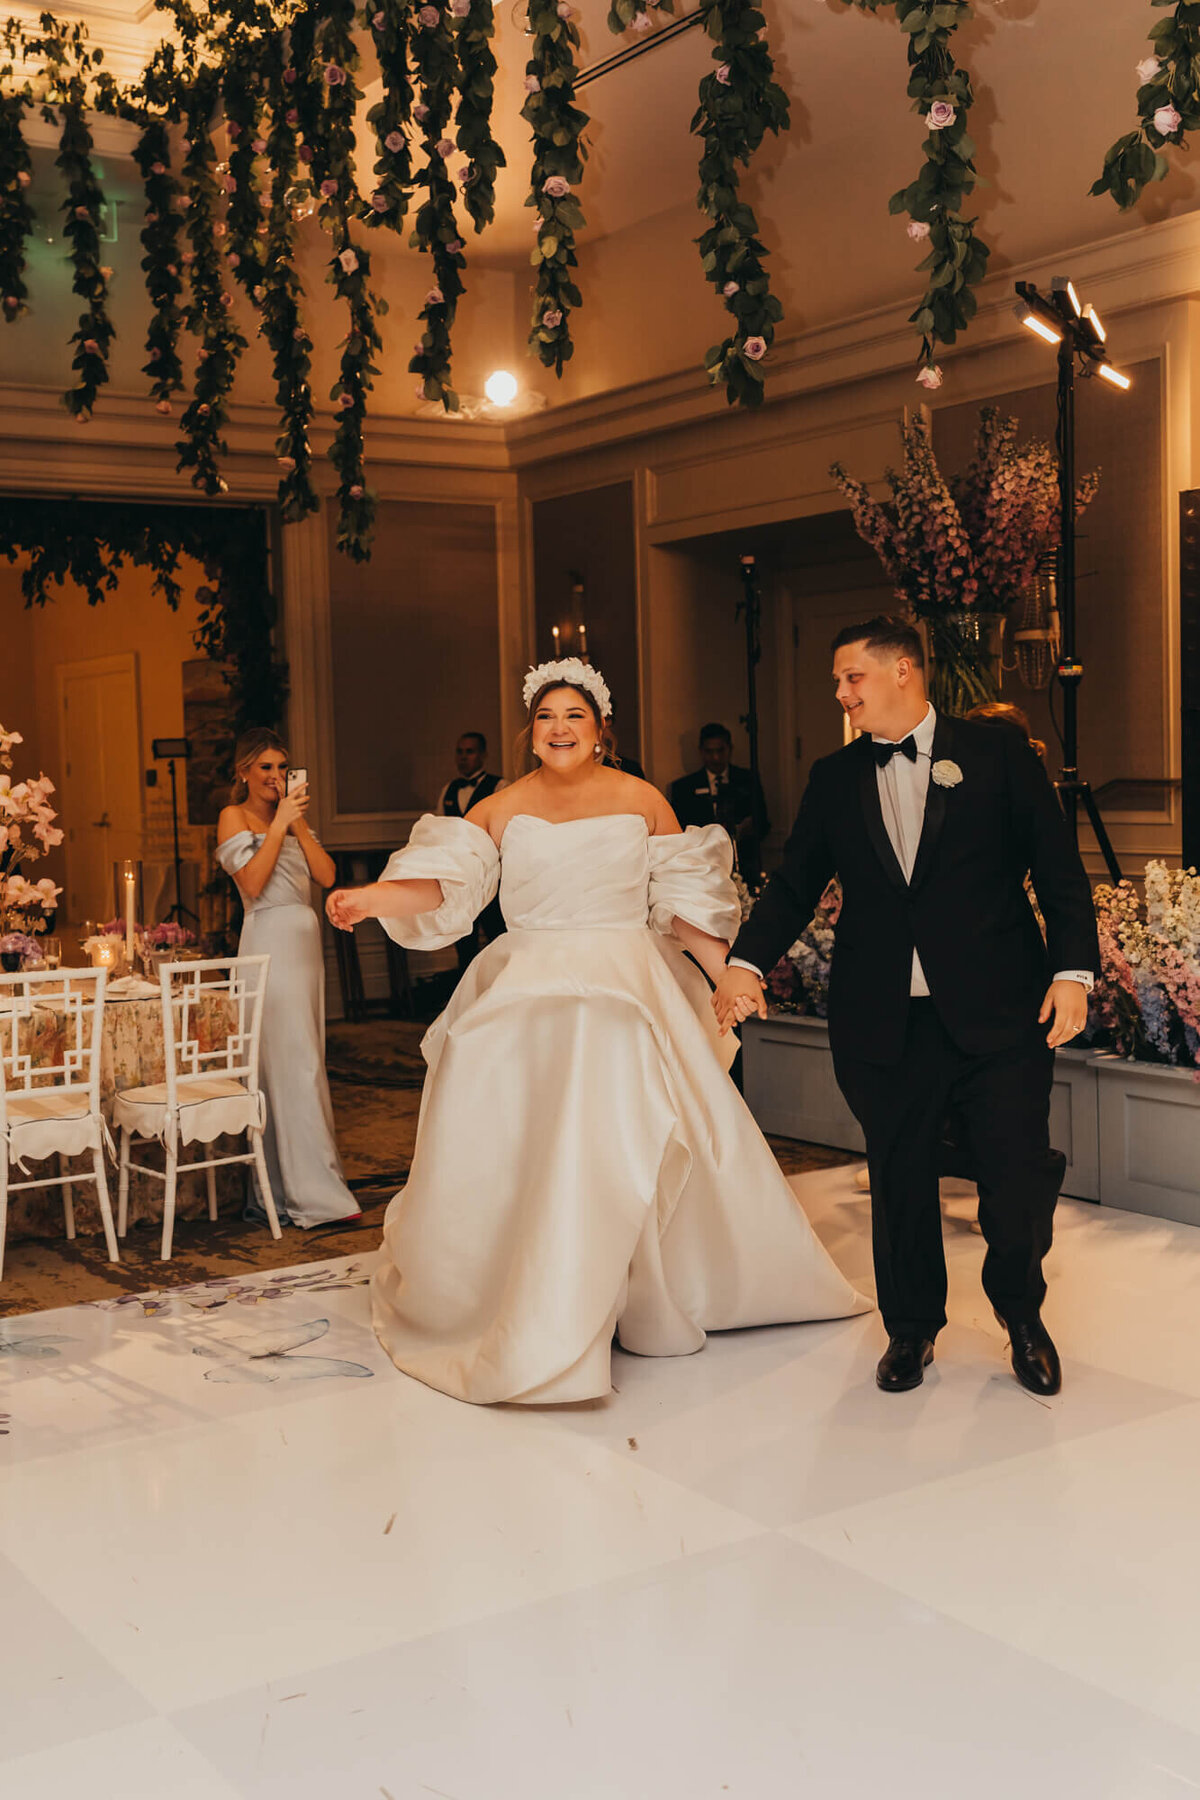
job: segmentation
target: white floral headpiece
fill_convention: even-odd
[[[549,661],[531,668],[526,675],[523,688],[523,701],[528,711],[539,692],[549,684],[559,682],[583,689],[595,700],[602,718],[606,720],[612,717],[612,703],[609,689],[599,671],[577,657]]]

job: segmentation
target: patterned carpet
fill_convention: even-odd
[[[122,1246],[122,1263],[110,1266],[99,1235],[9,1242],[0,1289],[0,1318],[238,1274],[361,1254],[376,1249],[387,1204],[406,1178],[414,1146],[424,1071],[419,1045],[426,1026],[405,1021],[369,1020],[359,1024],[336,1023],[328,1027],[327,1060],[338,1142],[346,1177],[364,1213],[360,1221],[303,1231],[286,1227],[277,1243],[263,1226],[246,1223],[237,1212],[223,1213],[215,1224],[205,1218],[177,1221],[172,1261],[160,1262],[158,1232],[144,1224],[132,1228]],[[785,1174],[795,1174],[857,1160],[840,1152],[782,1139],[770,1140]]]

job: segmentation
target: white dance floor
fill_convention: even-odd
[[[1063,1396],[1040,1402],[1016,1386],[977,1280],[982,1251],[961,1186],[946,1202],[953,1316],[923,1389],[901,1397],[877,1392],[878,1318],[732,1334],[681,1362],[614,1358],[618,1395],[589,1407],[535,1412],[467,1408],[398,1374],[376,1346],[366,1318],[366,1258],[0,1323],[0,1793],[16,1800],[795,1800],[1181,1799],[1200,1792],[1200,1231],[1069,1202],[1061,1206],[1047,1318],[1065,1358]],[[842,1266],[867,1279],[867,1202],[843,1168],[794,1181]]]

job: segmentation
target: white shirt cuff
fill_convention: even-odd
[[[1052,977],[1055,981],[1068,980],[1080,983],[1084,988],[1086,993],[1091,994],[1094,988],[1095,980],[1094,974],[1090,971],[1067,970],[1058,972]]]
[[[744,969],[752,973],[761,980],[763,979],[762,971],[755,965],[743,959],[737,958],[728,958],[727,967]]]

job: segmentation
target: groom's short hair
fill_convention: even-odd
[[[842,648],[862,642],[869,651],[888,653],[897,658],[906,657],[918,668],[923,669],[925,661],[923,644],[919,632],[904,619],[881,614],[861,624],[844,627],[835,637],[830,650],[835,653]]]

